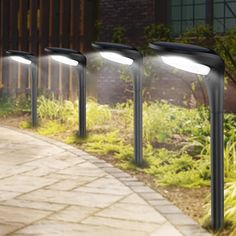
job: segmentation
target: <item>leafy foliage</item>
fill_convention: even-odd
[[[144,29],[144,38],[145,42],[144,43],[144,47],[140,50],[145,54],[148,50],[148,45],[150,42],[161,41],[171,41],[171,32],[170,28],[169,28],[162,24],[153,24],[146,26]]]
[[[226,235],[233,236],[236,234],[236,181],[234,180],[225,184],[224,199],[224,207],[225,211],[224,214],[224,218],[225,228],[228,228],[230,232],[230,233]],[[208,196],[206,207],[207,208],[207,212],[203,218],[202,221],[202,225],[205,227],[209,227],[210,225],[211,214],[210,207],[210,196]],[[220,235],[220,233],[216,235]]]
[[[117,43],[125,43],[125,31],[124,27],[120,26],[116,26],[118,27],[114,27],[112,30],[112,42]]]
[[[12,115],[20,113],[26,113],[30,112],[31,108],[30,107],[31,102],[29,97],[22,96],[18,96],[16,99],[8,97],[10,96],[4,95],[1,97],[0,98],[0,117],[7,117],[10,115]]]
[[[5,117],[13,113],[15,105],[14,107],[14,105],[13,101],[10,99],[4,96],[5,97],[0,98],[0,117]]]
[[[60,133],[65,132],[66,128],[66,127],[55,121],[49,121],[47,122],[42,124],[42,126],[37,129],[39,130],[37,130],[39,134],[47,136],[54,136]]]
[[[38,114],[41,119],[45,119],[59,121],[57,122],[68,124],[66,125],[76,126],[78,122],[78,101],[74,102],[74,103],[70,101],[66,100],[48,99],[43,96],[41,96],[38,100]],[[111,113],[109,109],[104,105],[100,105],[91,99],[90,99],[87,104],[86,108],[87,118],[87,127],[90,128],[94,127],[96,125],[100,125],[111,119]]]
[[[68,123],[75,124],[78,119],[78,112],[76,112],[76,107],[78,107],[76,103],[72,103],[71,101],[62,100],[58,100],[53,98],[51,99],[47,99],[46,97],[42,96],[38,98],[38,115],[41,119],[58,120],[58,121],[63,123],[67,122]]]
[[[95,101],[91,99],[90,99],[86,106],[87,120],[86,118],[87,126],[90,130],[91,129],[96,126],[98,126],[102,125],[111,120],[111,111],[108,106],[104,105],[100,105]]]

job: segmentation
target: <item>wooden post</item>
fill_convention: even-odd
[[[68,37],[70,34],[70,19],[71,1],[65,0],[60,0],[60,46],[65,48],[69,48],[70,46],[70,37]],[[60,68],[60,75],[59,80],[60,78],[60,84],[63,98],[69,99],[69,83],[70,71],[70,67],[66,65],[61,65]]]
[[[38,49],[39,51],[38,45],[39,41],[38,40],[38,28],[39,24],[38,20],[38,12],[39,1],[37,0],[30,0],[29,5],[29,9],[30,13],[29,18],[29,49],[36,57],[38,54]],[[38,81],[37,88],[41,87],[41,78],[38,77]],[[40,70],[37,70],[37,74],[38,72]]]
[[[10,0],[10,10],[9,23],[10,27],[9,36],[10,41],[9,42],[9,49],[12,49],[17,50],[18,48],[18,22],[17,20],[19,3],[18,1]],[[18,63],[14,62],[11,60],[9,60],[9,78],[8,76],[9,84],[9,91],[10,95],[14,96],[14,98],[17,94],[18,82]]]
[[[5,55],[5,51],[9,49],[9,30],[10,24],[9,20],[10,10],[10,4],[9,0],[2,0],[0,1],[1,7],[1,15],[0,13],[1,21],[1,29],[0,27],[1,35],[1,56],[3,56]],[[2,60],[2,80],[3,88],[4,92],[9,93],[9,66],[8,61],[4,60],[3,62]]]
[[[81,7],[82,1],[72,0],[71,1],[71,12],[70,17],[71,15],[70,22],[70,43],[71,48],[75,50],[80,51],[80,31],[81,23],[80,25],[81,15],[80,17],[81,11]],[[70,99],[74,100],[77,99],[77,94],[78,82],[77,73],[72,70],[72,68],[70,69],[69,88],[69,95]]]
[[[28,1],[24,0],[20,0],[19,3],[19,30],[19,49],[23,51],[28,51],[29,47],[28,46],[29,41],[28,40],[29,33],[28,28],[28,13],[29,15],[28,6]],[[18,73],[18,77],[17,94],[24,93],[29,94],[30,77],[27,66],[20,64],[18,64],[20,68],[19,67]]]
[[[49,16],[49,1],[41,0],[40,0],[39,5],[39,56],[45,55],[44,52],[44,48],[48,46],[49,36],[49,26],[48,22]],[[39,61],[39,72],[40,88],[45,92],[47,92],[48,86],[48,60],[44,59],[41,58]]]
[[[59,26],[60,20],[60,1],[56,0],[50,0],[50,26],[49,30],[50,40],[50,46],[55,47],[61,46],[59,45],[60,39],[59,30],[60,30]],[[54,96],[59,97],[61,92],[60,90],[59,92],[59,63],[52,60],[51,61],[51,66],[50,71],[52,72],[48,75],[51,77],[51,87],[50,85],[52,92],[56,95]]]

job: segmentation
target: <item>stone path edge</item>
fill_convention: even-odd
[[[13,127],[0,124],[0,126],[9,129],[32,137],[56,146],[75,155],[80,156],[85,160],[90,162],[107,173],[111,175],[130,188],[139,196],[143,199],[151,206],[155,209],[172,224],[184,235],[187,236],[191,235],[196,236],[207,236],[211,235],[208,231],[201,227],[197,222],[187,215],[180,209],[171,202],[165,198],[159,193],[155,191],[148,186],[144,183],[133,176],[92,155],[74,147],[57,140],[28,131]]]

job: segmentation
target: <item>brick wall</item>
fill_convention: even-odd
[[[194,107],[200,104],[206,104],[208,107],[208,98],[204,82],[198,83],[195,76],[188,73],[181,73],[180,71],[176,74],[171,73],[159,68],[158,76],[155,76],[151,78],[145,78],[143,82],[144,95],[143,98],[144,101],[166,100],[175,105],[187,107]],[[119,72],[121,68],[116,64],[108,62],[104,62],[103,65],[99,71],[90,72],[88,78],[90,82],[93,86],[88,86],[89,92],[89,96],[96,97],[97,101],[102,104],[113,104],[127,101],[127,99],[133,100],[133,84],[125,82],[120,79],[120,74]],[[229,81],[227,88],[225,91],[224,101],[225,105],[225,111],[232,112],[236,112],[235,102],[236,98],[234,95],[236,90],[236,85]],[[194,81],[196,85],[196,88],[193,93],[191,88]]]
[[[120,26],[124,27],[125,31],[125,36],[128,43],[135,45],[141,44],[142,42],[143,31],[145,26],[155,23],[155,0],[100,0],[98,11],[99,11],[98,18],[102,23],[101,27],[100,36],[99,40],[104,41],[111,41],[112,37],[112,29],[115,27]]]

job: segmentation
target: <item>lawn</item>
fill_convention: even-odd
[[[65,100],[48,99],[42,96],[38,100],[38,111],[39,123],[37,128],[33,130],[30,124],[29,107],[29,101],[17,101],[6,99],[0,100],[0,116],[1,123],[15,125],[24,129],[29,129],[40,134],[55,138],[93,154],[136,176],[171,200],[184,211],[199,222],[205,227],[209,229],[210,173],[210,135],[209,112],[204,106],[192,109],[176,106],[164,101],[144,103],[143,109],[144,141],[144,164],[138,168],[133,161],[133,101],[112,105],[100,105],[94,99],[89,99],[87,106],[87,119],[88,137],[83,139],[76,135],[78,124],[78,103]],[[236,235],[236,230],[236,136],[236,114],[225,114],[225,218],[226,222],[225,231],[219,235]]]

